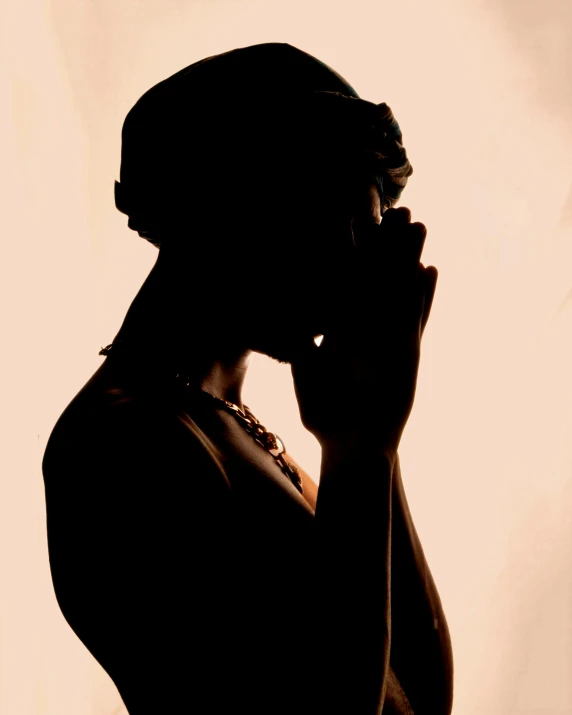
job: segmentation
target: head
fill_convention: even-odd
[[[412,170],[402,145],[399,128],[386,104],[377,105],[361,99],[347,81],[321,61],[287,44],[271,43],[243,48],[204,59],[166,79],[144,94],[129,113],[123,127],[120,184],[116,184],[116,206],[130,217],[129,226],[160,249],[158,264],[184,291],[191,289],[207,296],[202,309],[222,305],[221,324],[234,312],[232,322],[250,348],[287,362],[301,343],[323,332],[343,291],[345,273],[354,253],[353,228],[356,222],[380,222],[383,211],[395,203]]]

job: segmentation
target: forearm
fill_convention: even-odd
[[[323,449],[321,475],[315,516],[317,596],[319,600],[315,634],[318,651],[317,712],[321,715],[331,711],[350,715],[375,715],[381,711],[385,694],[391,638],[390,594],[391,572],[391,505],[393,457],[389,453],[379,456],[365,446],[361,439],[351,442],[344,441]]]
[[[393,470],[392,481],[392,621],[393,645],[391,655],[392,665],[408,695],[415,712],[420,714],[445,715],[451,712],[453,692],[453,658],[449,631],[438,592],[425,557],[408,505],[401,476],[400,463],[397,457]]]

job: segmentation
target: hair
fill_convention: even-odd
[[[237,49],[197,61],[147,90],[128,113],[122,128],[120,182],[115,182],[116,208],[129,216],[128,226],[157,247],[180,240],[182,227],[211,225],[223,216],[248,215],[255,202],[258,208],[277,193],[295,209],[310,201],[326,178],[339,197],[372,180],[377,181],[384,198],[383,210],[395,203],[413,170],[402,145],[400,128],[387,105],[363,101],[350,84],[330,67],[314,57],[286,43],[266,43]]]

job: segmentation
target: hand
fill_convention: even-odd
[[[425,225],[412,222],[408,208],[386,210],[380,225],[356,226],[354,232],[356,246],[354,264],[348,268],[347,283],[338,290],[347,292],[335,324],[328,327],[320,347],[313,345],[292,361],[292,371],[302,422],[324,447],[360,434],[384,449],[396,451],[413,404],[419,364],[421,339],[431,310],[438,273],[434,266],[424,267],[420,260],[426,233]]]

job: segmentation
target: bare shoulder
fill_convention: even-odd
[[[162,571],[175,568],[173,564],[189,546],[209,539],[212,532],[223,532],[222,524],[232,521],[233,498],[224,469],[196,429],[174,410],[129,392],[120,385],[103,382],[90,385],[75,396],[59,418],[48,441],[42,464],[44,478],[50,562],[57,593],[66,601],[78,597],[76,586],[84,580],[92,591],[98,588],[97,584],[122,583],[128,593],[126,563],[130,562],[129,578],[134,589],[151,568]]]
[[[43,459],[48,549],[53,586],[58,604],[69,625],[110,675],[140,681],[142,668],[152,662],[154,672],[158,672],[160,661],[164,665],[167,649],[175,652],[181,636],[190,644],[195,636],[194,614],[219,613],[222,575],[232,567],[231,533],[235,511],[233,497],[215,455],[201,439],[200,432],[178,414],[131,393],[121,385],[103,381],[90,383],[70,403],[53,428]],[[133,664],[133,673],[126,675],[126,664]]]
[[[106,476],[115,480],[119,474],[124,479],[140,477],[143,472],[159,469],[165,483],[170,475],[194,468],[207,473],[216,473],[224,482],[225,476],[216,449],[188,416],[165,403],[134,393],[127,387],[114,379],[113,374],[100,369],[73,398],[59,417],[51,432],[43,458],[42,467],[45,483],[64,483],[70,475],[77,482],[78,474],[98,473],[100,483],[105,482]]]

